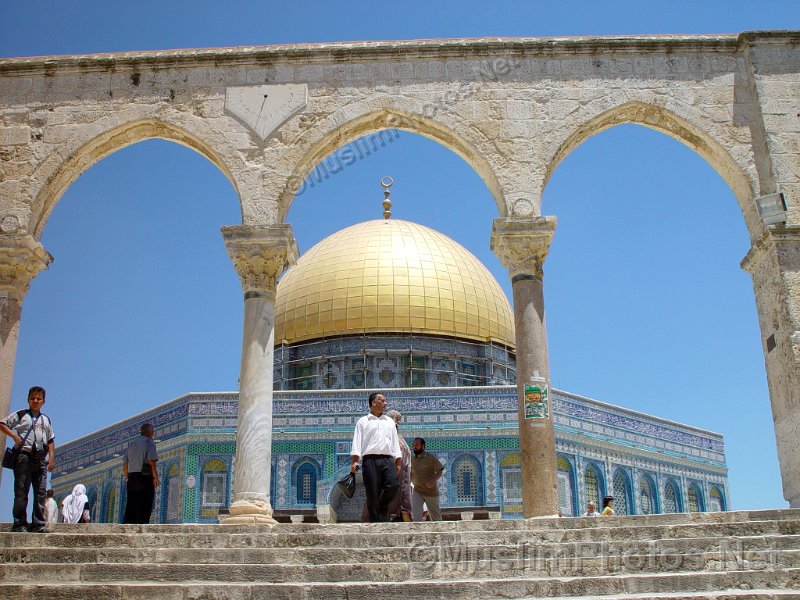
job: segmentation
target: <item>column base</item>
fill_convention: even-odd
[[[278,523],[272,516],[272,510],[267,504],[243,500],[235,501],[230,506],[228,515],[219,517],[220,524],[231,525],[247,524],[270,525],[274,525]]]

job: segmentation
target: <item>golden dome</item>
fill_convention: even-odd
[[[501,286],[480,261],[463,247],[443,234],[415,223],[393,219],[367,221],[346,228],[324,239],[300,257],[295,266],[289,269],[278,284],[275,311],[275,340],[277,344],[298,342],[330,336],[375,333],[413,333],[448,336],[485,342],[492,341],[514,348],[515,344],[513,313]]]

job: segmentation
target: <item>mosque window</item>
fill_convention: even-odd
[[[459,385],[464,386],[475,386],[480,385],[480,380],[478,370],[478,366],[474,363],[462,361],[459,366]]]
[[[90,509],[90,515],[93,521],[97,518],[99,506],[97,501],[98,499],[98,493],[96,485],[88,486],[87,491],[86,492]]]
[[[503,469],[503,499],[505,504],[513,504],[522,502],[522,490],[521,473],[519,469]]]
[[[702,512],[703,510],[702,493],[697,484],[693,483],[689,485],[687,492],[687,498],[688,512]]]
[[[722,494],[720,490],[715,486],[710,489],[709,494],[709,512],[721,512],[725,510],[724,502]]]
[[[664,486],[663,503],[663,512],[668,513],[674,513],[681,512],[680,500],[675,483],[671,480],[666,482]]]
[[[180,518],[181,500],[181,479],[179,475],[179,469],[177,464],[172,464],[167,471],[167,478],[165,489],[167,495],[166,502],[166,521],[175,521]]]
[[[113,482],[107,485],[104,504],[104,513],[102,518],[102,522],[111,523],[116,523],[118,520],[118,508],[117,495],[116,482]]]
[[[227,465],[222,461],[217,458],[206,463],[202,468],[201,485],[201,503],[204,508],[222,507],[226,505],[227,495]]]
[[[289,366],[289,372],[290,380],[289,389],[298,390],[314,390],[314,365],[311,363],[305,363],[307,364],[293,365]]]
[[[558,498],[559,506],[562,516],[574,516],[573,502],[572,467],[568,460],[562,456],[557,456],[557,472]]]
[[[613,479],[614,510],[616,514],[623,515],[632,514],[632,508],[630,485],[630,480],[625,470],[619,467],[615,472]]]
[[[310,461],[306,461],[297,468],[295,477],[296,479],[296,505],[303,505],[312,506],[316,504],[317,497],[316,493],[317,481],[317,470],[314,464]]]
[[[455,491],[456,502],[477,505],[482,504],[482,483],[480,475],[480,467],[477,460],[473,457],[466,455],[457,459],[454,464],[452,478],[452,486]]]
[[[639,509],[641,514],[653,514],[657,513],[655,486],[652,479],[649,475],[642,475],[640,482]]]
[[[426,365],[425,364],[425,358],[421,356],[419,357],[404,357],[403,364],[405,371],[405,387],[423,387],[426,385],[425,376]]]
[[[586,499],[586,503],[593,502],[597,508],[601,505],[600,501],[602,494],[601,485],[602,481],[595,466],[589,465],[586,469],[584,475],[584,490]]]

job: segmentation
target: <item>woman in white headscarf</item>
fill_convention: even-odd
[[[77,484],[73,489],[72,493],[63,500],[62,514],[64,523],[77,523],[82,522],[84,511],[88,511],[89,506],[85,486],[81,484]]]

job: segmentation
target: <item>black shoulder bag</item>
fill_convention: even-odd
[[[27,438],[34,429],[39,418],[41,417],[42,413],[39,413],[32,423],[31,427],[23,438],[18,446],[6,447],[2,462],[3,468],[13,469],[19,454]]]

